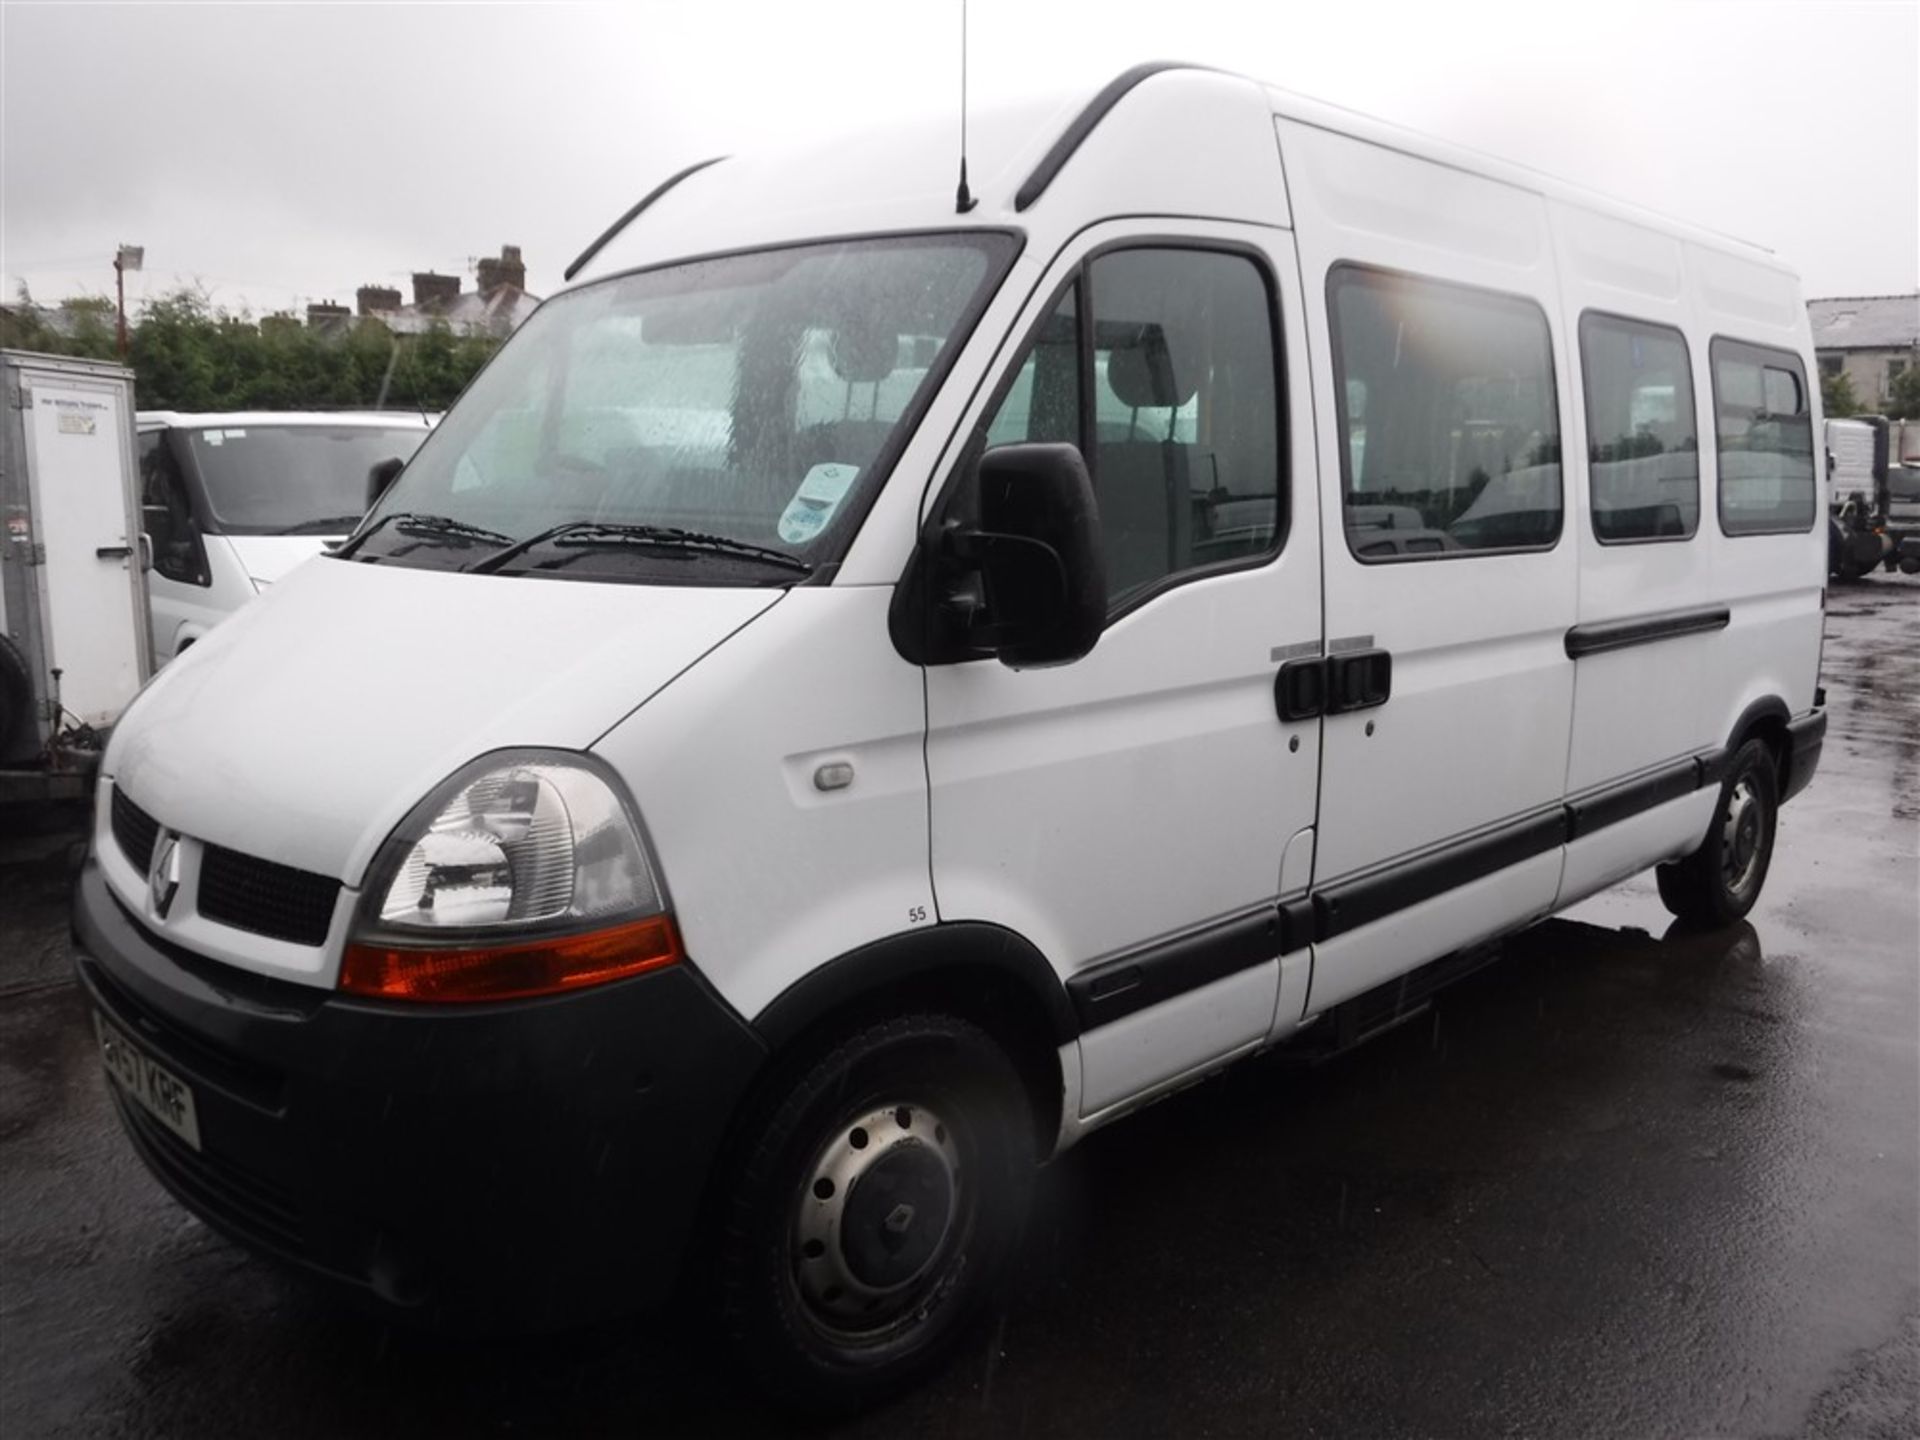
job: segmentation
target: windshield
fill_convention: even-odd
[[[479,376],[374,511],[344,558],[440,568],[484,567],[494,573],[690,584],[785,584],[830,574],[948,362],[1015,250],[1012,237],[985,232],[815,244],[687,263],[598,282],[544,304]],[[508,556],[473,533],[478,528],[517,546]]]
[[[380,426],[338,424],[250,425],[184,431],[217,532],[239,534],[345,534],[353,529],[365,508],[369,468],[384,459],[410,457],[428,433],[418,421],[410,425]]]

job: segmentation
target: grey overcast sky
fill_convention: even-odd
[[[663,175],[696,158],[957,107],[960,0],[488,4],[42,4],[0,0],[0,264],[8,299],[23,280],[39,300],[111,291],[115,243],[144,244],[147,271],[130,279],[130,303],[185,282],[203,284],[219,304],[261,312],[325,298],[349,303],[359,283],[405,284],[416,268],[467,275],[472,258],[520,243],[534,293],[546,293],[582,244]],[[1537,167],[1622,198],[1767,245],[1799,267],[1809,295],[1896,293],[1920,288],[1920,0],[1531,0],[1521,4],[1132,0],[971,0],[973,101],[1098,84],[1139,59],[1176,58],[1217,64]]]

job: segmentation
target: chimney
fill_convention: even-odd
[[[358,314],[362,316],[371,316],[398,310],[402,302],[401,293],[395,288],[369,285],[360,287],[356,295]]]
[[[331,302],[314,302],[306,306],[306,322],[309,329],[317,329],[343,323],[351,313],[346,306]]]
[[[516,245],[503,245],[500,257],[482,257],[477,264],[478,289],[483,296],[487,296],[502,285],[508,285],[525,292],[526,271],[520,247]]]
[[[415,272],[412,276],[414,304],[423,309],[439,309],[450,304],[459,297],[461,282],[458,276],[445,276],[432,272]]]

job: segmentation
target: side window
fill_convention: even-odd
[[[1281,526],[1279,423],[1272,302],[1261,270],[1246,256],[1207,250],[1137,249],[1103,253],[1089,267],[1093,321],[1093,437],[1088,451],[1106,544],[1110,593],[1116,606],[1181,572],[1267,554],[1274,550]]]
[[[142,521],[152,547],[154,570],[169,580],[204,586],[210,584],[204,547],[192,518],[183,482],[164,431],[148,431],[139,436]]]
[[[1175,575],[1274,552],[1282,531],[1279,410],[1271,295],[1253,260],[1218,250],[1144,248],[1108,252],[1095,258],[1040,329],[987,426],[987,446],[1040,441],[1077,442],[1088,463],[1101,516],[1111,607],[1118,611]],[[1079,319],[1090,294],[1093,354],[1083,354]],[[1083,405],[1081,384],[1091,377],[1092,406]]]
[[[1328,278],[1342,457],[1344,526],[1351,553],[1365,562],[1442,557],[1461,553],[1550,548],[1558,541],[1563,509],[1557,405],[1548,326],[1543,311],[1530,300],[1342,265]]]
[[[1710,349],[1713,379],[1718,457],[1718,491],[1721,528],[1729,536],[1805,532],[1814,526],[1817,504],[1813,443],[1804,369],[1797,355],[1716,337]]]
[[[1698,427],[1687,345],[1679,330],[1588,311],[1580,320],[1580,340],[1588,434],[1592,521],[1596,537],[1603,543],[1687,539],[1696,532],[1699,512]]]

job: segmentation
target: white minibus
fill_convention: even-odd
[[[142,514],[153,561],[148,581],[155,664],[166,664],[264,588],[354,529],[367,506],[370,468],[383,461],[410,457],[432,425],[421,412],[246,412],[192,413],[145,411],[138,416]]]
[[[1496,939],[1651,866],[1676,913],[1707,927],[1743,916],[1765,882],[1778,810],[1813,774],[1826,724],[1818,684],[1826,545],[1813,438],[1821,428],[1806,312],[1793,273],[1771,254],[1227,74],[1148,65],[1072,102],[976,115],[959,195],[949,127],[896,127],[824,150],[689,166],[622,214],[472,384],[341,548],[287,575],[153,681],[111,738],[73,924],[113,1095],[133,1145],[183,1203],[227,1234],[396,1311],[531,1326],[660,1302],[678,1281],[711,1303],[746,1372],[798,1404],[857,1404],[909,1382],[947,1354],[1009,1265],[1036,1166],[1140,1105],[1274,1045],[1339,1044],[1395,1022]]]

